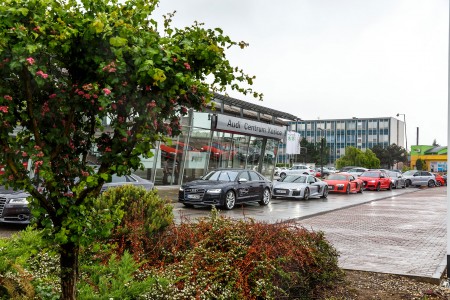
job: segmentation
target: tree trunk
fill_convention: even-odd
[[[68,244],[61,245],[60,256],[61,277],[62,299],[67,300],[76,300],[76,285],[78,277],[78,264],[79,246],[72,242],[66,243]]]

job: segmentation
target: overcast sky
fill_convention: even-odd
[[[230,96],[296,115],[304,120],[319,119],[386,117],[396,117],[397,113],[405,114],[407,131],[408,147],[417,143],[417,128],[419,128],[419,145],[432,144],[434,139],[441,145],[447,145],[447,104],[449,0],[281,0],[277,1],[259,0],[162,0],[154,17],[176,10],[173,26],[180,27],[191,25],[195,21],[203,22],[207,28],[221,27],[234,41],[246,41],[250,46],[242,50],[237,48],[226,53],[232,65],[241,67],[249,74],[257,76],[253,89],[264,94],[264,102],[259,102],[252,97],[230,92]]]

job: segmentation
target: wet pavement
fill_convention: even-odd
[[[429,281],[438,282],[446,267],[446,232],[447,216],[446,187],[439,188],[425,189],[395,197],[390,197],[385,199],[331,212],[313,217],[303,219],[297,222],[306,228],[324,232],[326,237],[340,253],[339,264],[344,269],[367,271],[403,275],[420,278]]]
[[[340,253],[339,264],[341,268],[346,269],[394,274],[409,276],[432,282],[438,282],[445,270],[447,247],[446,241],[447,209],[446,187],[421,189],[413,188],[376,192],[366,192],[362,195],[329,195],[328,199],[313,199],[306,201],[289,201],[281,199],[273,199],[269,205],[265,207],[254,204],[247,204],[230,211],[220,212],[234,218],[251,218],[262,221],[274,222],[292,220],[311,230],[323,231],[326,237]],[[209,208],[187,209],[177,202],[174,209],[176,219],[185,216],[192,218],[208,215]],[[159,194],[164,195],[164,187]]]

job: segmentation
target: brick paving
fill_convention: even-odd
[[[324,232],[326,237],[340,253],[339,264],[341,268],[346,269],[394,274],[418,277],[432,281],[438,281],[445,269],[447,248],[446,239],[447,215],[447,208],[446,187],[421,190],[395,197],[374,201],[356,206],[326,213],[297,221],[306,228]]]

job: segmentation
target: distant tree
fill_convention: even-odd
[[[390,145],[386,148],[383,148],[381,144],[378,144],[371,148],[372,151],[380,161],[380,165],[386,168],[392,168],[396,163],[401,162],[406,163],[408,160],[408,153],[403,147],[399,146],[395,144]]]
[[[416,165],[416,169],[419,170],[426,170],[426,161],[419,158],[418,160],[417,158]]]
[[[262,96],[243,86],[252,85],[254,77],[246,75],[241,69],[231,65],[225,54],[226,49],[234,46],[245,47],[246,43],[233,41],[219,28],[206,30],[201,23],[180,29],[171,26],[172,13],[166,16],[161,29],[151,16],[158,4],[158,0],[74,0],[60,1],[38,0],[0,0],[0,147],[0,163],[6,171],[0,177],[0,183],[29,192],[33,215],[41,220],[46,229],[49,243],[57,248],[60,256],[62,299],[75,299],[80,246],[90,244],[89,236],[101,233],[108,228],[93,228],[90,218],[102,218],[92,214],[92,201],[99,194],[103,183],[110,181],[113,174],[126,174],[141,167],[140,157],[150,157],[156,142],[181,133],[180,118],[187,114],[188,109],[203,110],[215,92],[224,92],[228,88],[260,98]],[[23,159],[33,161],[33,167],[39,168],[42,188],[38,190],[22,163]],[[88,164],[89,153],[95,147],[101,155],[98,169]],[[110,120],[107,128],[103,120]]]
[[[432,145],[433,146],[438,147],[441,146],[437,143],[436,139],[434,139]]]
[[[317,166],[320,166],[321,152],[321,142],[323,147],[322,152],[322,161],[323,165],[328,164],[329,160],[330,149],[327,145],[325,137],[319,143],[313,143],[309,142],[303,137],[300,142],[301,150],[301,157],[300,161],[304,161],[307,163],[313,163]]]
[[[352,147],[347,147],[345,151],[345,155],[340,158],[336,160],[336,167],[339,169],[346,166],[359,166],[369,168],[379,168],[380,165],[380,161],[373,152],[369,149],[364,152],[358,148]]]

